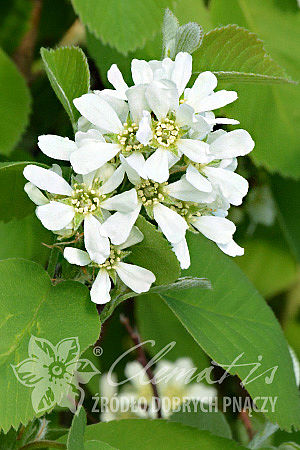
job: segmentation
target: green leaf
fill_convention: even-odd
[[[228,26],[212,30],[205,34],[201,46],[193,56],[193,71],[198,73],[209,70],[216,74],[219,80],[242,82],[279,83],[287,83],[291,82],[286,75],[285,71],[268,55],[264,49],[262,41],[254,34],[243,28],[233,25]]]
[[[28,259],[40,263],[41,265],[45,265],[49,257],[49,249],[41,243],[50,244],[53,242],[53,234],[43,226],[33,212],[32,214],[20,219],[13,219],[5,223],[0,220],[0,239],[1,243],[0,252],[0,259],[15,258],[21,258]]]
[[[67,450],[83,450],[84,446],[84,435],[86,427],[87,419],[85,411],[82,405],[76,412],[76,414],[74,414],[70,430],[69,430],[67,442]]]
[[[25,2],[22,0],[12,0],[9,2],[3,2],[1,6],[2,11],[0,19],[0,45],[4,51],[11,55],[19,44],[21,39],[28,29],[29,21],[30,14],[32,9],[32,4]]]
[[[280,225],[294,255],[300,260],[300,230],[299,226],[300,216],[300,210],[298,204],[300,184],[300,181],[296,181],[278,176],[272,176],[272,189],[275,201],[277,205],[277,209]]]
[[[198,291],[193,289],[182,292],[167,293],[162,296],[168,305],[198,343],[213,360],[223,367],[231,364],[237,357],[236,366],[227,368],[231,374],[240,376],[252,398],[265,396],[277,398],[275,411],[270,406],[266,415],[272,422],[277,422],[281,428],[289,430],[294,426],[300,427],[300,403],[297,393],[291,357],[281,329],[272,311],[240,270],[230,258],[220,252],[213,243],[198,235],[189,235],[188,239],[191,256],[191,267],[184,274],[193,276],[201,274],[211,280],[213,290],[204,290]],[[260,366],[253,374],[249,376],[251,366],[241,365],[257,363],[261,354]],[[269,369],[278,366],[273,378]],[[255,404],[261,408],[262,401],[258,399]],[[272,378],[268,385],[268,376]],[[266,375],[260,375],[267,371]]]
[[[132,251],[128,258],[128,261],[152,271],[156,277],[156,284],[158,285],[171,283],[178,279],[180,275],[180,267],[178,261],[169,244],[161,232],[157,231],[155,227],[144,218],[139,215],[136,225],[144,235],[143,241],[132,248]]]
[[[26,181],[23,175],[23,169],[31,162],[9,162],[7,163],[0,163],[0,188],[1,192],[0,215],[1,220],[5,222],[9,221],[13,218],[22,218],[30,214],[32,214],[35,208],[35,204],[30,200],[24,190],[24,186]],[[41,164],[36,164],[42,166]]]
[[[278,430],[278,425],[267,422],[263,430],[255,435],[253,439],[249,442],[248,448],[253,449],[261,448],[263,443]]]
[[[102,441],[98,440],[91,440],[84,443],[84,450],[117,450],[117,449]]]
[[[32,403],[31,397],[32,389],[21,384],[17,379],[10,364],[16,365],[28,357],[28,345],[31,335],[47,340],[55,346],[60,340],[77,336],[81,352],[97,340],[100,330],[100,323],[95,306],[90,301],[88,289],[80,283],[69,281],[52,286],[48,274],[36,263],[20,259],[0,260],[0,315],[1,319],[0,338],[0,428],[7,432],[12,425],[16,429],[20,423],[25,424],[36,416]]]
[[[58,98],[68,114],[74,129],[76,130],[76,124],[80,115],[73,104],[73,99],[74,99],[88,92],[90,87],[90,74],[87,60],[82,50],[78,47],[61,47],[54,50],[41,49],[41,54],[50,83]]]
[[[161,59],[161,35],[157,34],[153,39],[147,40],[143,48],[129,53],[125,56],[109,45],[105,45],[91,33],[87,29],[87,44],[89,53],[94,60],[100,73],[102,83],[107,87],[112,88],[108,82],[107,77],[107,71],[113,63],[117,64],[123,75],[126,82],[131,85],[132,83],[130,68],[130,62],[133,58],[149,60],[154,59]],[[203,0],[186,0],[177,2],[172,10],[175,16],[179,17],[182,23],[190,21],[198,22],[204,30],[208,30],[212,27],[208,10],[204,5]]]
[[[14,64],[4,52],[0,48],[0,114],[2,118],[0,125],[1,144],[0,145],[0,154],[8,155],[17,143],[24,131],[28,123],[31,102],[30,93],[27,87],[24,79],[19,72]]]
[[[300,86],[288,85],[265,86],[261,85],[244,85],[226,82],[221,84],[220,88],[233,89],[238,91],[239,100],[227,106],[223,112],[229,117],[233,117],[241,122],[242,127],[248,130],[256,143],[254,150],[250,155],[256,165],[265,167],[268,171],[296,178],[300,177],[298,128],[299,120]],[[212,0],[211,5],[212,16],[215,26],[232,23],[248,28],[264,40],[264,45],[271,54],[287,71],[294,79],[298,80],[300,71],[299,42],[300,10],[283,10],[278,3],[272,0],[254,0],[250,2],[243,0]]]
[[[120,0],[112,0],[106,4],[97,0],[71,0],[74,7],[81,20],[97,38],[101,39],[103,43],[115,48],[121,53],[126,54],[130,51],[143,47],[146,41],[151,38],[160,31],[162,25],[164,9],[173,5],[174,0],[145,0],[142,2],[138,0],[127,0],[126,5]]]
[[[237,263],[261,294],[265,297],[269,297],[278,294],[288,288],[295,280],[297,269],[295,260],[282,240],[282,236],[279,235],[279,241],[274,241],[257,238],[253,238],[241,243],[245,250],[245,255],[237,259]]]
[[[145,294],[135,299],[135,311],[139,333],[140,332],[143,341],[150,340],[154,340],[155,346],[147,345],[147,350],[153,358],[159,351],[170,343],[175,342],[174,347],[165,355],[165,359],[173,361],[179,358],[186,357],[190,357],[197,368],[203,369],[209,366],[209,360],[203,351],[173,314],[159,295],[151,294]]]
[[[196,411],[180,411],[173,413],[169,420],[175,422],[192,427],[198,428],[200,430],[206,430],[211,432],[212,434],[226,438],[231,439],[232,435],[231,430],[227,422],[223,413],[219,411],[212,411],[208,410],[206,411],[198,410]]]
[[[141,450],[141,438],[143,450],[178,450],[187,449],[192,450],[196,449],[213,450],[219,448],[223,450],[231,450],[243,448],[237,442],[218,436],[214,436],[209,432],[186,426],[177,423],[160,420],[131,419],[127,420],[113,421],[106,423],[101,423],[87,427],[85,437],[86,440],[99,439],[122,450]]]

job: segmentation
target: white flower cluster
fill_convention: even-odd
[[[230,205],[240,205],[248,189],[248,182],[235,172],[238,157],[248,154],[254,148],[254,143],[247,131],[239,129],[229,132],[220,129],[213,131],[215,124],[239,124],[234,119],[216,118],[212,111],[236,100],[237,92],[222,90],[214,92],[218,81],[212,72],[201,72],[191,88],[186,87],[192,74],[192,56],[187,53],[179,53],[174,61],[168,58],[161,61],[133,60],[131,69],[134,86],[128,87],[116,65],[112,66],[108,72],[108,79],[114,88],[91,92],[74,100],[74,104],[82,116],[79,120],[75,140],[53,135],[39,136],[39,148],[49,157],[70,162],[76,175],[72,177],[71,184],[67,183],[63,177],[59,166],[55,165],[48,170],[32,165],[25,167],[24,175],[29,182],[25,188],[28,195],[37,205],[36,214],[46,228],[63,237],[73,236],[83,222],[85,251],[67,246],[63,254],[70,263],[82,266],[91,265],[100,269],[91,292],[92,300],[98,303],[104,303],[110,300],[111,277],[115,283],[116,273],[125,284],[137,293],[147,291],[155,280],[154,274],[145,269],[124,263],[121,259],[127,255],[123,249],[143,240],[142,233],[134,226],[140,212],[156,223],[171,245],[183,269],[191,264],[185,236],[187,230],[201,233],[216,243],[222,251],[232,256],[242,255],[244,250],[233,241],[235,225],[226,218]]]
[[[178,359],[174,362],[163,360],[158,361],[153,373],[159,397],[155,399],[151,382],[142,365],[136,361],[127,363],[125,367],[125,376],[128,382],[121,381],[122,389],[118,391],[118,383],[116,374],[112,373],[102,374],[100,385],[102,402],[101,403],[101,420],[105,422],[113,420],[133,417],[148,418],[156,418],[157,410],[157,400],[159,401],[162,417],[166,419],[171,416],[175,408],[179,411],[183,404],[193,400],[208,405],[217,399],[217,390],[213,387],[207,385],[197,380],[190,382],[196,370],[190,358],[185,357]],[[194,375],[194,380],[198,377]]]

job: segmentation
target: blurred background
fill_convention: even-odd
[[[175,13],[181,24],[190,21],[198,22],[206,31],[229,24],[236,24],[257,34],[264,44],[265,49],[293,80],[300,80],[300,9],[296,0],[162,0],[154,11],[149,9],[152,2],[132,0],[125,1],[81,0],[1,0],[0,31],[0,161],[37,161],[49,164],[53,162],[41,153],[36,145],[39,134],[54,134],[72,137],[72,128],[65,112],[51,88],[40,57],[40,47],[52,48],[68,45],[79,45],[87,55],[92,76],[91,87],[96,90],[108,87],[106,73],[112,63],[117,63],[126,80],[130,82],[130,62],[132,58],[161,59],[161,28],[164,9],[168,7]],[[237,226],[236,241],[245,248],[245,256],[234,259],[273,309],[283,328],[288,341],[300,359],[300,210],[299,206],[300,186],[300,146],[299,142],[300,102],[300,85],[266,85],[245,83],[237,85],[222,81],[217,88],[237,89],[239,100],[223,109],[222,114],[239,119],[242,127],[249,131],[256,143],[254,151],[239,163],[239,173],[248,179],[251,188],[243,206],[231,208],[230,217]],[[1,198],[0,217],[0,258],[23,257],[45,265],[49,254],[49,249],[40,243],[52,243],[52,236],[37,222],[30,200],[26,211],[17,211],[17,218],[11,219],[5,212],[14,205],[13,195],[22,196],[24,181],[17,178],[18,191],[13,193],[11,198]],[[172,340],[173,315],[160,304],[147,313],[153,320],[151,330],[143,318],[144,305],[137,303],[135,316],[143,338],[156,339],[160,346]],[[126,331],[114,315],[105,333],[103,345],[107,357],[101,370],[106,370],[119,354],[130,345]],[[172,360],[185,355],[207,366],[207,358],[187,334],[178,348],[167,356]],[[166,322],[165,333],[162,337],[157,323],[162,314]],[[86,13],[88,8],[94,8],[95,15],[92,21]],[[6,183],[5,173],[0,179],[0,187]],[[90,386],[91,392],[98,392],[97,386]],[[276,438],[280,444],[283,433],[279,433]],[[182,327],[177,333],[181,336],[186,333]],[[292,438],[300,443],[299,433]],[[228,389],[234,390],[234,380]]]

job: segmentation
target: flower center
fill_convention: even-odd
[[[176,140],[178,137],[179,131],[179,127],[176,125],[174,120],[167,118],[166,118],[156,123],[153,139],[156,140],[159,146],[168,147],[174,144]]]
[[[104,263],[98,266],[100,268],[106,269],[107,270],[111,270],[116,269],[116,263],[120,262],[125,255],[121,250],[111,247],[110,255]]]
[[[122,147],[122,151],[126,153],[133,151],[140,150],[143,148],[143,144],[142,144],[137,140],[136,135],[138,128],[137,124],[133,122],[133,123],[129,124],[127,122],[123,124],[123,131],[117,135],[117,140],[118,138],[119,143]]]
[[[196,216],[200,217],[202,214],[200,210],[199,212],[199,206],[197,203],[189,202],[182,202],[178,201],[180,202],[176,202],[176,206],[171,206],[170,208],[177,212],[177,213],[185,219],[188,224],[189,224],[195,220],[195,216]]]
[[[73,187],[74,189],[71,194],[72,198],[72,202],[75,212],[86,215],[87,214],[92,213],[96,211],[100,204],[106,197],[104,194],[100,195],[93,189],[89,189],[83,184],[79,184],[75,183]]]
[[[143,182],[136,186],[137,193],[139,198],[144,206],[152,206],[159,203],[164,201],[165,197],[164,191],[165,187],[168,183],[167,182],[163,183],[158,183],[151,180],[144,180]]]

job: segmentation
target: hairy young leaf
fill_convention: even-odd
[[[0,114],[2,118],[0,122],[0,134],[1,138],[0,149],[0,154],[8,155],[17,143],[24,131],[28,123],[31,102],[30,93],[27,87],[24,79],[19,72],[14,64],[4,52],[0,48]]]
[[[154,35],[159,32],[162,24],[164,10],[168,7],[172,7],[174,0],[127,0],[125,4],[122,0],[112,0],[106,3],[96,0],[72,0],[73,7],[82,21],[96,37],[101,39],[103,43],[115,48],[120,52],[126,55],[130,51],[143,47],[147,39],[151,39]]]
[[[233,25],[228,26],[212,30],[205,34],[201,46],[193,56],[193,71],[198,73],[209,70],[216,74],[219,80],[242,82],[277,83],[285,83],[290,81],[285,72],[264,50],[263,43],[256,35],[243,28]]]
[[[165,12],[163,22],[162,32],[163,38],[163,55],[166,57],[172,55],[174,55],[175,49],[175,45],[176,33],[179,27],[179,22],[175,15],[168,9],[166,9]]]
[[[69,281],[52,286],[49,276],[39,264],[20,259],[0,260],[0,315],[1,319],[0,338],[0,402],[2,406],[0,412],[0,428],[7,432],[12,425],[16,429],[20,423],[25,424],[36,416],[32,403],[31,394],[33,389],[24,386],[18,381],[10,364],[15,365],[28,358],[28,346],[31,335],[47,340],[55,345],[62,339],[73,337],[78,337],[81,353],[98,339],[100,328],[100,324],[95,306],[90,301],[88,289],[80,283]]]
[[[141,440],[136,437],[141,436],[144,450],[180,450],[185,449],[194,450],[198,449],[213,450],[219,449],[232,450],[244,448],[240,446],[237,442],[218,436],[213,435],[209,432],[190,427],[177,423],[160,420],[132,419],[113,421],[106,423],[101,423],[87,427],[85,435],[85,440],[99,439],[122,450],[140,450],[141,446]]]
[[[189,22],[189,23],[182,25],[178,30],[176,34],[176,44],[175,42],[176,53],[183,52],[193,53],[201,44],[202,38],[202,29],[197,23],[193,22]]]
[[[231,374],[237,374],[244,383],[247,390],[253,398],[267,396],[277,398],[275,411],[270,406],[265,414],[273,422],[277,422],[281,428],[289,430],[294,426],[300,428],[300,402],[294,376],[292,361],[281,329],[272,311],[241,271],[230,258],[220,252],[215,245],[199,235],[189,235],[188,240],[191,256],[191,267],[184,274],[194,276],[200,274],[210,279],[212,284],[212,290],[202,290],[197,293],[196,289],[186,290],[182,292],[167,293],[162,296],[171,309],[198,343],[219,365],[228,369]],[[236,365],[260,363],[259,369],[249,376],[250,370],[254,366],[224,366],[232,364],[235,359]],[[257,398],[256,403],[259,408],[262,404],[262,400]],[[272,370],[275,366],[274,372],[272,377]],[[288,403],[285,398],[290,398]]]
[[[74,129],[76,130],[76,124],[80,115],[73,104],[73,99],[74,99],[88,92],[90,87],[90,73],[86,57],[83,52],[79,47],[61,47],[54,50],[41,49],[41,54],[50,83],[58,98],[69,116]]]
[[[69,430],[67,442],[67,450],[83,450],[84,444],[84,435],[86,427],[87,419],[85,411],[82,405],[76,412],[73,418],[70,430]]]

